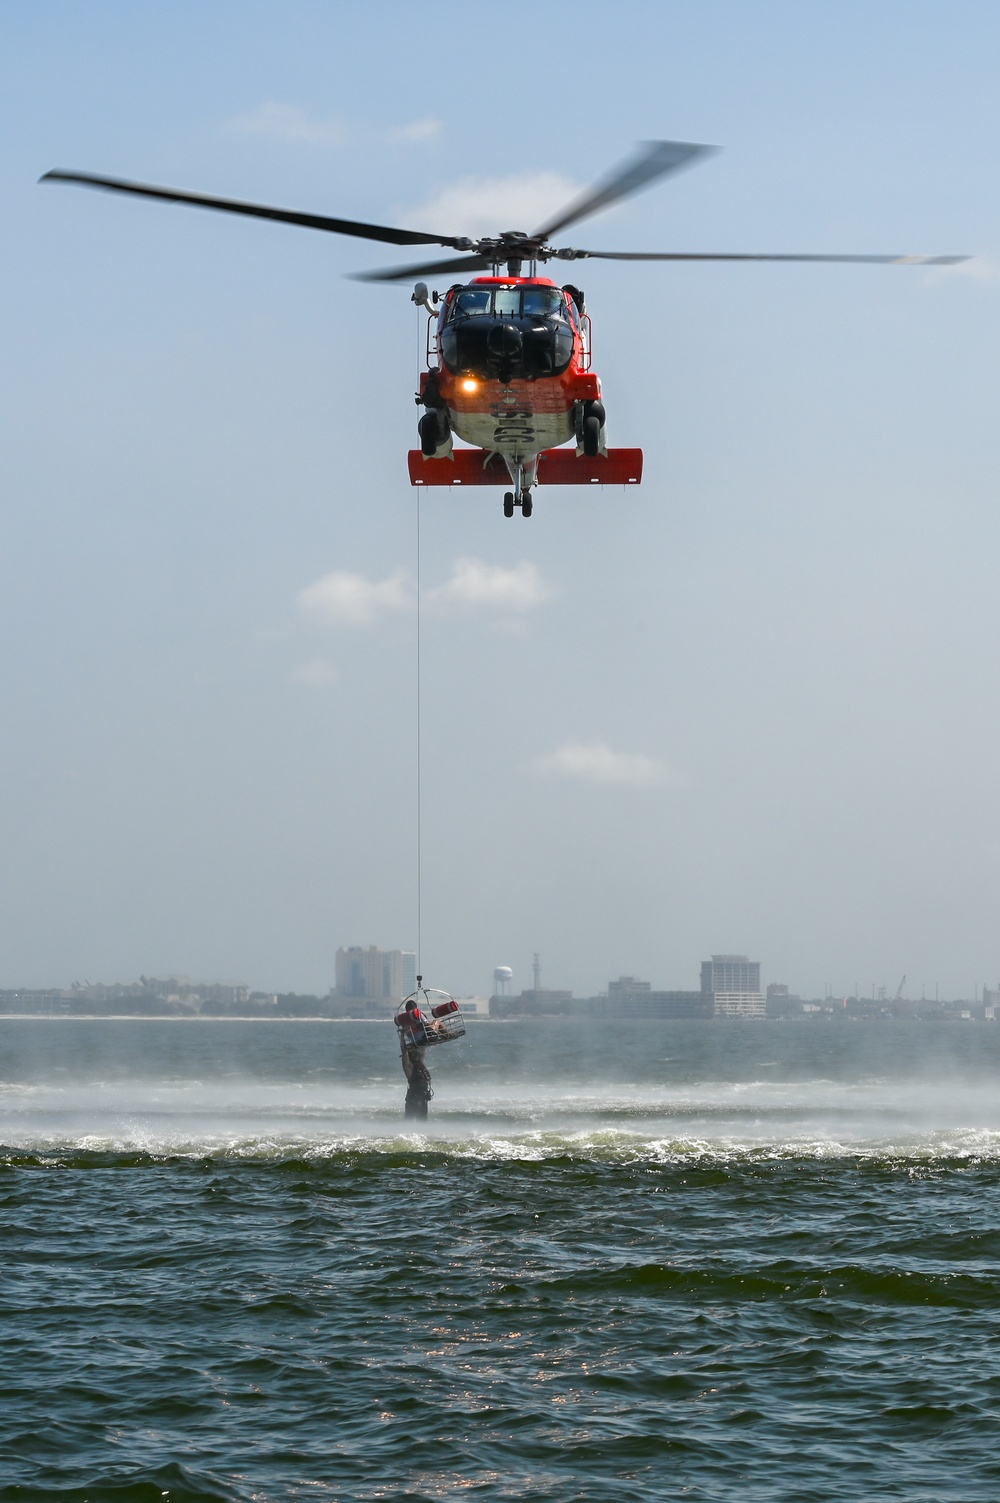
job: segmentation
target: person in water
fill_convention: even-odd
[[[407,1080],[411,1078],[414,1061],[423,1064],[426,1048],[427,1021],[412,997],[406,1002],[404,1010],[397,1018],[397,1023],[400,1030],[400,1041],[402,1064]]]
[[[404,1011],[395,1019],[399,1028],[402,1065],[408,1084],[404,1114],[408,1117],[427,1118],[427,1104],[432,1094],[430,1074],[424,1062],[427,1034],[437,1026],[421,1012],[415,1000],[411,998],[406,1002]]]

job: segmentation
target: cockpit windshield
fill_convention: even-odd
[[[452,306],[451,317],[464,316],[487,315],[491,312],[492,292],[488,289],[466,289],[457,295]]]
[[[522,290],[522,308],[524,317],[541,317],[566,316],[566,296],[559,289],[544,287],[529,287]]]
[[[553,286],[525,285],[486,285],[456,286],[447,303],[440,332],[441,355],[447,370],[459,374],[508,382],[515,379],[535,379],[560,373],[568,367],[573,355],[576,324],[565,291]]]
[[[528,287],[520,289],[516,288],[464,288],[456,294],[449,310],[449,320],[477,316],[541,318],[567,318],[566,295],[555,287]]]

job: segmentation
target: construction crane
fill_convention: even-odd
[[[894,1001],[899,1001],[902,999],[903,991],[907,978],[905,974],[904,974],[900,982],[895,995]]]

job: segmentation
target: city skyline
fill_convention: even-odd
[[[825,983],[820,992],[783,980],[761,978],[762,963],[734,953],[719,954],[688,969],[700,972],[699,987],[679,985],[689,977],[672,977],[670,987],[629,973],[609,978],[595,988],[536,987],[541,974],[540,952],[535,952],[526,979],[532,986],[519,985],[517,971],[501,988],[494,985],[454,991],[454,995],[488,997],[498,992],[511,998],[539,995],[614,999],[641,993],[657,995],[720,995],[735,998],[742,992],[762,996],[782,995],[793,1002],[846,1001],[879,1003],[1000,1003],[1000,980],[979,979],[963,990],[944,994],[938,984],[907,985],[905,974],[894,989],[884,982],[838,988]],[[245,980],[197,979],[177,969],[156,975],[144,973],[132,980],[62,982],[50,978],[39,986],[15,985],[0,974],[0,994],[43,992],[102,996],[130,990],[182,1000],[190,994],[214,1002],[236,1004],[240,998],[300,995],[348,999],[397,1000],[414,989],[416,953],[370,946],[340,947],[337,973],[325,989],[260,988]],[[733,974],[734,962],[741,966],[743,974]]]

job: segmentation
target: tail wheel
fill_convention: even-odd
[[[532,513],[533,507],[532,499],[529,493],[524,493],[522,499],[521,508],[523,517],[530,517]]]
[[[439,440],[438,420],[436,414],[432,411],[428,411],[419,419],[418,428],[421,444],[421,450],[424,457],[433,457],[437,451]]]
[[[503,508],[504,516],[508,518],[512,517],[514,513],[514,497],[513,493],[506,493],[504,497]]]
[[[584,419],[583,430],[583,450],[586,457],[593,458],[598,456],[600,452],[601,421],[596,415],[589,415]]]

